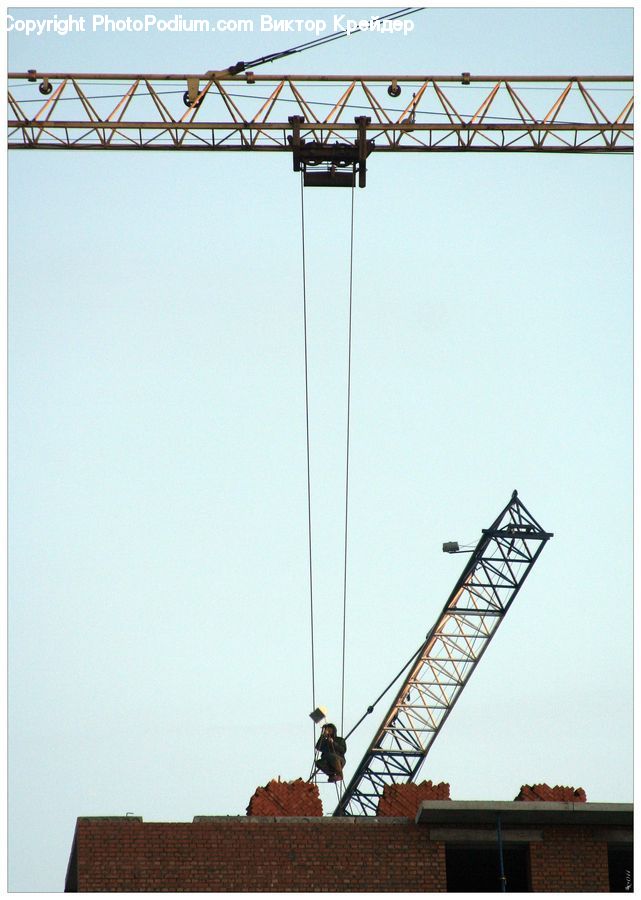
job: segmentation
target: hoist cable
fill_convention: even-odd
[[[353,733],[368,715],[372,713],[376,705],[410,665],[413,662],[418,659],[425,646],[424,642],[413,655],[404,665],[401,669],[388,685],[377,698],[368,708],[351,730],[345,736],[345,740],[353,734]]]
[[[354,208],[355,184],[353,184],[351,195],[350,250],[349,277],[349,315],[348,338],[347,404],[346,441],[345,490],[344,545],[343,596],[342,662],[341,691],[341,735],[344,730],[345,680],[346,640],[347,581],[348,539],[349,468],[350,450],[351,379],[352,331],[353,271],[354,247]]]
[[[301,170],[301,224],[302,258],[303,315],[304,337],[305,398],[306,436],[307,486],[308,539],[309,581],[310,611],[311,657],[312,709],[316,710],[315,687],[314,619],[313,592],[312,536],[311,497],[310,444],[309,409],[308,349],[307,330],[306,262],[305,249],[305,225],[304,202],[303,173]],[[316,723],[313,721],[313,742],[315,751],[316,735]]]
[[[254,68],[277,60],[339,39],[366,29],[358,27],[349,30],[343,29],[332,34],[319,37],[288,49],[263,56],[247,62],[240,61],[228,68],[229,73],[235,75],[245,70],[249,67]],[[424,8],[402,8],[384,16],[376,17],[378,21],[398,19],[424,10]],[[366,26],[369,28],[369,21]]]

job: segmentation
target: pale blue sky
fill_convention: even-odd
[[[242,814],[254,790],[273,777],[307,777],[311,764],[311,704],[299,181],[286,154],[14,153],[9,156],[10,666],[9,874],[11,890],[62,891],[76,816],[136,813],[146,820],[189,821],[197,814]],[[442,541],[474,542],[516,489],[542,526],[555,533],[430,753],[420,776],[450,782],[454,799],[512,799],[525,782],[583,786],[590,801],[632,800],[632,339],[631,156],[372,155],[367,188],[356,193],[346,697],[345,724],[350,727],[424,638],[459,575],[463,558],[442,555]],[[411,36],[359,34],[262,69],[262,73],[629,74],[632,69],[631,9],[440,9],[416,14]],[[306,195],[316,631],[316,699],[339,718],[350,191],[309,189]],[[10,70],[198,72],[297,44],[298,35],[246,34],[8,36]],[[348,776],[369,743],[384,702],[355,735],[348,748]],[[333,786],[321,786],[326,813],[334,807]],[[298,12],[331,19],[340,8]],[[235,17],[239,10],[210,9],[211,17]]]

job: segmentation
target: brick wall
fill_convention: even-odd
[[[79,818],[76,826],[77,891],[194,891],[259,892],[365,891],[414,892],[445,890],[445,846],[429,841],[428,830],[401,819],[282,819],[253,817],[215,817],[191,823],[146,823],[134,818]],[[67,886],[73,890],[73,872]]]
[[[550,827],[544,829],[542,842],[531,843],[530,851],[531,890],[541,892],[609,892],[609,887],[607,845],[605,841],[595,839],[593,830],[583,827]]]
[[[445,843],[429,839],[430,828],[392,817],[363,819],[243,817],[212,817],[188,823],[146,823],[134,818],[79,818],[76,830],[76,852],[68,875],[67,890],[86,892],[165,892],[169,891],[236,892],[442,892],[446,890]],[[593,892],[609,890],[607,844],[594,838],[590,827],[544,828],[542,841],[530,843],[531,890],[537,892]]]
[[[146,823],[138,817],[79,817],[68,870],[66,890],[86,892],[318,892],[446,892],[446,846],[486,847],[495,838],[491,825],[468,817],[458,822],[448,815],[455,803],[435,804],[433,808],[449,809],[443,826],[430,826],[429,818],[416,822],[417,807],[424,800],[449,800],[449,784],[428,782],[386,786],[380,801],[378,817],[343,818],[323,817],[317,786],[298,779],[292,782],[271,781],[254,793],[245,816],[196,817],[192,823]],[[523,785],[515,807],[534,809],[533,825],[505,828],[505,841],[528,842],[531,890],[547,892],[597,892],[609,890],[607,839],[602,828],[582,824],[540,825],[540,811],[526,801],[554,801],[565,804],[586,803],[583,789],[542,785]],[[514,836],[523,827],[525,837]]]

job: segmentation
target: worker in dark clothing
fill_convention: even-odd
[[[346,743],[344,739],[338,736],[336,726],[328,722],[322,729],[321,735],[316,745],[316,750],[322,754],[316,762],[317,769],[328,775],[328,782],[343,781],[343,768],[345,764]]]

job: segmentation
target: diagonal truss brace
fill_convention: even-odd
[[[543,530],[520,500],[515,490],[509,502],[489,528],[484,530],[438,619],[415,656],[406,678],[363,759],[359,765],[335,811],[333,816],[364,816],[376,814],[379,799],[386,784],[403,783],[414,780],[445,721],[551,534]]]

